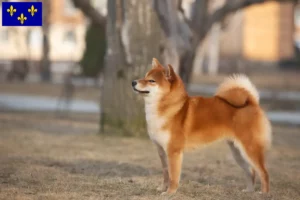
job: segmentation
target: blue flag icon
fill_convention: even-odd
[[[42,21],[43,16],[42,9],[42,2],[2,2],[2,26],[42,26]]]

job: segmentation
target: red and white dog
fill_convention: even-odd
[[[261,190],[265,193],[269,191],[269,176],[265,164],[265,152],[271,143],[271,128],[270,123],[259,104],[259,96],[255,87],[245,75],[235,75],[225,80],[219,87],[214,97],[207,98],[196,96],[188,96],[181,78],[174,71],[171,65],[165,68],[154,58],[152,64],[152,69],[142,78],[132,82],[133,89],[144,96],[148,133],[152,141],[156,144],[162,164],[164,177],[163,185],[159,188],[166,194],[175,193],[178,188],[180,179],[183,154],[184,150],[192,148],[204,146],[220,139],[226,139],[229,145],[235,159],[245,172],[247,177],[247,186],[246,191],[254,191],[255,171],[259,174],[262,185]]]

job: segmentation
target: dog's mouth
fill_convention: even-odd
[[[138,90],[134,87],[133,86],[134,91],[135,91],[142,94],[147,94],[151,92],[148,91],[144,91]]]

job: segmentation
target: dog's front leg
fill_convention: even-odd
[[[169,177],[167,161],[167,157],[165,152],[163,148],[158,144],[156,144],[159,156],[162,164],[163,172],[163,184],[159,187],[157,189],[158,191],[162,191],[163,192],[167,190],[169,183]]]
[[[169,176],[170,180],[169,185],[167,192],[162,193],[163,195],[166,194],[172,194],[176,192],[179,186],[179,182],[180,180],[182,163],[183,153],[181,150],[169,150],[167,154],[168,160],[168,166]]]

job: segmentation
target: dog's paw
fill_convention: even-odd
[[[162,191],[161,196],[172,195],[176,193],[176,190],[169,190],[169,189],[165,192],[163,192]]]
[[[268,191],[259,191],[258,193],[261,195],[270,195],[270,192]]]
[[[169,194],[167,192],[163,192],[162,191],[161,196],[165,196]]]
[[[259,191],[258,194],[263,195],[270,195],[268,194],[270,193],[266,192]]]

